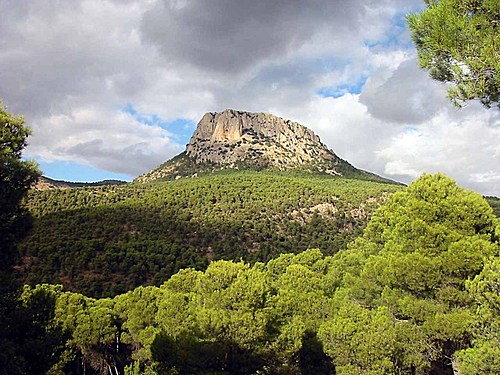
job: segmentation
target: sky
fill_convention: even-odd
[[[268,112],[300,123],[312,129],[330,149],[355,166],[408,184],[423,173],[442,172],[455,179],[459,185],[487,195],[500,196],[500,110],[485,108],[475,101],[458,110],[446,99],[446,85],[432,80],[418,65],[416,53],[406,26],[405,15],[425,8],[422,0],[139,0],[0,0],[0,98],[10,112],[23,115],[32,132],[23,157],[35,159],[46,176],[71,181],[95,181],[105,179],[131,180],[183,151],[203,114],[228,108],[256,112]]]

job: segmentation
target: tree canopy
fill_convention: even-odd
[[[30,373],[36,374],[51,366],[45,355],[53,355],[42,349],[43,346],[48,347],[48,342],[41,345],[36,345],[36,340],[48,339],[44,332],[45,319],[37,320],[28,306],[24,305],[17,299],[21,292],[20,284],[16,280],[13,267],[18,257],[17,244],[26,233],[29,226],[29,216],[21,201],[30,187],[38,179],[39,173],[34,163],[21,160],[21,154],[26,144],[26,140],[31,131],[24,124],[22,116],[14,116],[5,109],[0,100],[0,319],[2,326],[0,333],[0,369],[5,373],[13,374]]]
[[[35,218],[33,231],[19,246],[21,254],[28,261],[23,269],[26,283],[63,283],[66,289],[80,292],[92,297],[113,296],[141,285],[158,285],[181,269],[190,267],[201,270],[206,268],[210,260],[225,259],[242,259],[249,262],[266,261],[285,253],[295,253],[310,248],[319,248],[329,255],[346,248],[347,244],[360,234],[370,215],[391,191],[402,190],[402,186],[347,179],[307,173],[240,171],[221,171],[210,175],[147,184],[135,183],[118,186],[93,187],[29,192],[26,204]]]
[[[0,269],[9,271],[13,264],[15,252],[12,248],[23,234],[23,216],[25,209],[20,204],[21,200],[25,195],[30,187],[40,175],[36,167],[32,162],[21,160],[21,153],[27,143],[27,138],[30,133],[30,129],[24,125],[24,119],[20,116],[14,116],[5,109],[1,101],[0,102],[0,206],[0,238],[2,238],[2,250],[0,253]]]
[[[338,253],[334,258],[334,280],[340,287],[336,292],[341,306],[329,321],[321,327],[318,335],[324,343],[326,352],[337,362],[339,373],[410,373],[413,367],[420,373],[434,372],[458,363],[457,354],[468,367],[467,373],[487,373],[489,358],[499,351],[500,342],[494,334],[486,335],[488,322],[499,322],[492,317],[495,311],[490,298],[496,292],[494,272],[499,254],[497,221],[486,201],[479,194],[459,188],[453,180],[439,174],[423,176],[408,187],[406,191],[396,193],[374,214],[363,235],[351,244],[347,251]],[[471,337],[476,337],[473,348],[468,348]],[[475,277],[474,282],[469,286],[467,281]]]
[[[412,36],[418,50],[419,62],[422,67],[428,70],[432,78],[452,84],[448,91],[449,96],[453,103],[459,106],[463,105],[468,101],[476,99],[487,107],[500,107],[500,2],[496,0],[425,0],[429,8],[418,14],[413,14],[408,17],[408,21]]]

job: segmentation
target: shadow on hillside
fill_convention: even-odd
[[[211,206],[209,218],[195,217],[188,207],[163,207],[156,202],[152,208],[137,204],[108,206],[62,211],[44,216],[35,221],[33,231],[20,246],[23,262],[20,268],[24,282],[31,284],[44,283],[63,284],[66,290],[80,292],[93,297],[107,297],[116,295],[141,285],[159,285],[181,269],[186,268],[205,269],[211,260],[228,259],[265,262],[284,253],[295,253],[311,248],[319,248],[327,254],[332,254],[345,246],[357,233],[342,231],[346,224],[342,218],[338,220],[324,219],[317,215],[308,224],[300,223],[285,217],[276,218],[254,213],[237,214],[231,211],[215,212]]]
[[[186,334],[174,339],[163,333],[159,333],[155,338],[151,346],[152,358],[159,366],[161,373],[167,373],[170,369],[175,368],[182,374],[233,374],[237,375],[252,374],[263,367],[264,363],[263,359],[248,350],[241,347],[234,342],[229,340],[223,341],[203,341]]]

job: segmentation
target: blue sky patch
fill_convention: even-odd
[[[317,94],[323,97],[329,97],[338,98],[348,93],[355,94],[360,94],[365,83],[366,83],[368,76],[362,76],[357,81],[344,83],[333,87],[323,87],[317,90]]]
[[[414,45],[409,36],[408,31],[408,27],[406,18],[408,13],[402,12],[398,12],[392,17],[391,22],[392,27],[389,30],[385,38],[374,40],[366,40],[364,44],[370,49],[377,48],[382,48],[413,49]]]
[[[413,134],[418,133],[418,129],[416,127],[412,126],[405,126],[403,129],[403,133],[406,134]]]
[[[172,136],[172,140],[180,144],[186,144],[189,142],[190,138],[196,127],[196,125],[192,120],[181,118],[171,121],[166,121],[156,114],[140,113],[130,102],[121,110],[133,117],[136,121],[149,126],[157,126],[169,132]]]
[[[99,169],[78,163],[69,161],[55,161],[51,162],[37,161],[44,176],[57,180],[61,180],[73,182],[93,182],[112,179],[127,181],[132,181],[131,175],[115,173]]]

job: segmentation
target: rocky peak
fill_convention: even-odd
[[[228,109],[222,112],[209,112],[202,117],[184,152],[144,175],[137,178],[137,182],[146,182],[154,180],[197,176],[199,172],[211,172],[219,169],[230,168],[236,168],[287,170],[298,169],[330,174],[336,176],[343,176],[380,181],[385,180],[378,176],[359,170],[340,158],[323,144],[315,133],[299,123],[266,113],[254,113]]]
[[[243,161],[252,162],[256,164],[285,168],[324,159],[331,161],[336,158],[335,154],[327,148],[311,130],[295,122],[266,113],[255,113],[239,111],[229,109],[219,113],[212,112],[206,113],[200,121],[186,149],[187,156],[193,158],[198,162],[211,162],[228,165]]]
[[[250,138],[257,135],[273,138],[280,142],[286,142],[288,137],[308,139],[315,142],[320,143],[319,137],[315,135],[312,131],[301,125],[295,122],[288,120],[266,113],[255,113],[231,110],[230,108],[220,113],[214,112],[206,113],[200,121],[188,147],[189,152],[189,146],[194,146],[199,142],[207,142],[205,141],[218,142],[237,141],[243,138],[245,135]]]

